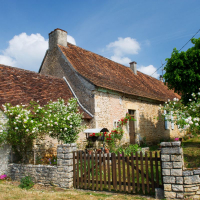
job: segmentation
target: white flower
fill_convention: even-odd
[[[189,101],[192,101],[192,99],[189,99]]]
[[[26,132],[30,131],[28,130],[30,129],[26,129]]]
[[[168,99],[168,102],[170,102],[170,99]]]
[[[4,130],[0,130],[1,134],[3,131]]]
[[[70,125],[70,128],[72,128],[72,125]]]
[[[32,120],[29,122],[33,123],[33,120]]]
[[[191,121],[189,121],[189,124],[193,124],[193,122]]]
[[[16,131],[18,128],[19,127],[15,127]]]
[[[66,126],[64,129],[65,130],[67,130]]]
[[[198,126],[200,124],[196,123],[195,122],[195,126]]]
[[[53,124],[58,125],[58,123],[56,122]]]

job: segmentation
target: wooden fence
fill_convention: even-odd
[[[90,155],[83,152],[73,152],[73,184],[75,188],[87,189],[96,190],[108,190],[121,191],[131,193],[141,193],[145,194],[154,193],[155,188],[162,187],[161,164],[160,153],[158,156],[157,152],[153,153],[152,152],[143,154],[142,152],[133,155],[132,153],[130,157],[125,157],[124,153],[116,155],[114,153],[102,154],[93,153]]]

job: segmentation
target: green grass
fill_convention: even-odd
[[[199,135],[197,136],[196,136],[190,139],[186,140],[182,142],[182,146],[184,155],[184,163],[185,167],[190,168],[196,168],[200,167],[200,135]]]

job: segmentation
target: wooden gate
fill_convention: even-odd
[[[102,154],[93,153],[90,155],[83,152],[73,152],[73,184],[75,188],[87,189],[96,190],[109,190],[120,191],[132,193],[140,193],[147,194],[154,193],[155,189],[159,187],[162,188],[163,186],[161,172],[161,163],[160,154],[150,152],[144,154],[141,152],[134,155],[132,153],[130,157],[125,157],[124,153],[116,155],[114,153]]]

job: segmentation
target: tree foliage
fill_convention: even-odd
[[[176,92],[181,93],[184,103],[187,103],[188,99],[190,99],[192,93],[197,93],[200,87],[200,38],[198,39],[194,39],[194,38],[190,41],[195,45],[186,51],[179,52],[176,48],[174,48],[170,58],[166,59],[167,63],[164,69],[165,69],[166,73],[164,74],[165,82],[167,82],[170,89],[174,89],[175,91]]]

